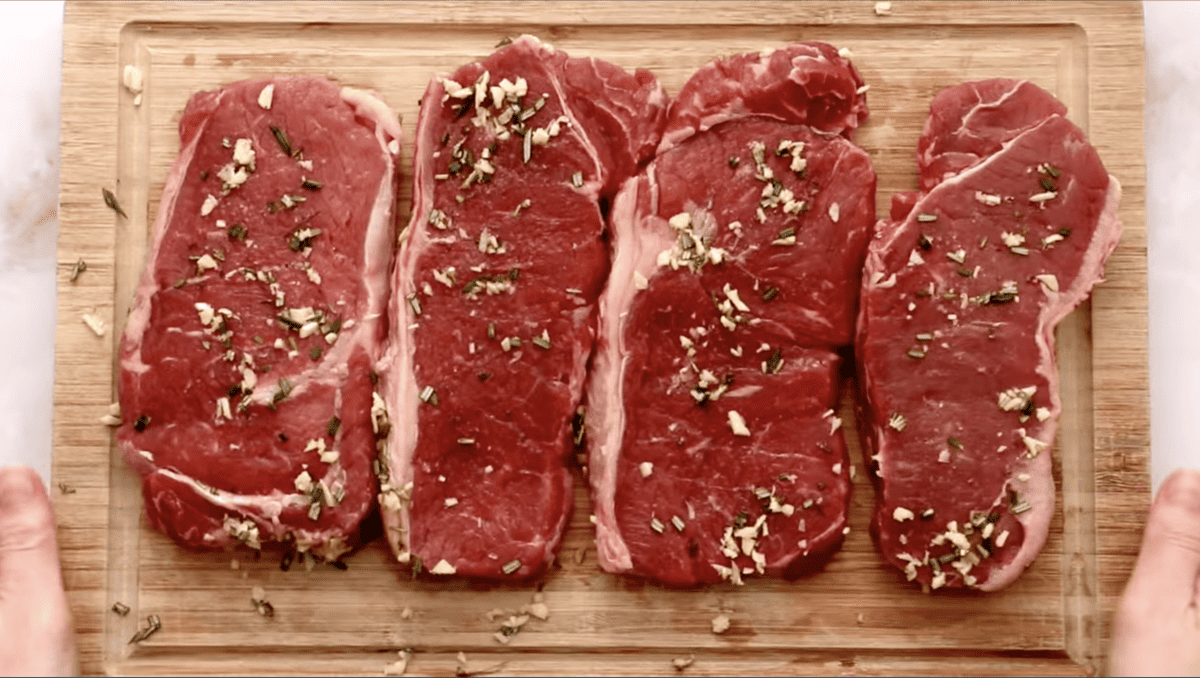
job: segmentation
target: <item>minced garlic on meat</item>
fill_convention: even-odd
[[[274,84],[268,84],[261,90],[257,99],[257,102],[260,107],[266,110],[270,110],[273,100]]]
[[[735,410],[730,410],[728,414],[728,418],[730,426],[734,434],[740,436],[750,436],[750,432],[746,425],[746,422],[743,416]]]

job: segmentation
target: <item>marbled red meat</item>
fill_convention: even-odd
[[[141,475],[148,522],[188,548],[222,547],[240,540],[255,548],[268,540],[294,540],[298,548],[332,560],[350,548],[375,496],[372,370],[382,354],[389,269],[396,236],[394,209],[400,130],[395,116],[374,96],[313,77],[282,77],[236,83],[192,97],[179,123],[181,150],[166,182],[146,264],[120,346],[120,401],[123,418],[117,438],[128,464]]]
[[[413,215],[396,269],[392,307],[395,330],[386,382],[387,406],[394,425],[382,474],[381,506],[388,538],[400,562],[412,562],[434,573],[489,578],[524,578],[545,570],[560,540],[572,501],[569,459],[573,449],[572,423],[581,400],[586,364],[594,342],[596,300],[609,270],[602,202],[652,154],[658,142],[667,98],[648,72],[630,73],[600,60],[571,58],[527,36],[444,78],[434,78],[424,95],[416,140]]]
[[[607,571],[644,576],[673,586],[735,580],[752,573],[795,575],[819,567],[841,544],[846,526],[850,470],[837,405],[839,359],[836,349],[851,343],[863,256],[874,218],[875,176],[866,153],[846,139],[866,114],[861,78],[831,46],[805,42],[763,55],[742,55],[701,68],[685,86],[669,114],[666,136],[653,163],[617,195],[611,218],[615,263],[600,305],[600,336],[589,382],[587,424],[591,481],[600,563]]]
[[[885,559],[927,587],[966,586],[993,591],[1014,581],[1034,559],[1045,542],[1055,503],[1050,452],[1061,408],[1054,348],[1054,326],[1088,296],[1121,234],[1116,213],[1121,187],[1107,172],[1083,132],[1064,117],[1065,108],[1050,95],[1025,81],[991,80],[950,87],[933,100],[928,124],[918,145],[922,192],[901,194],[894,199],[890,218],[878,223],[865,266],[857,341],[865,446],[878,496],[872,528]]]

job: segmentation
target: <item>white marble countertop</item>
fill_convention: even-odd
[[[0,334],[0,351],[10,367],[0,387],[0,407],[11,414],[0,424],[0,464],[21,462],[35,467],[48,481],[50,465],[55,301],[55,246],[57,230],[59,96],[61,81],[62,4],[58,2],[0,2],[0,63],[9,63],[6,105],[0,108],[0,160],[7,169],[0,180],[0,317],[21,319],[16,328]],[[1150,254],[1150,359],[1152,427],[1152,472],[1155,488],[1172,469],[1200,466],[1200,417],[1193,412],[1200,395],[1200,230],[1191,223],[1200,211],[1200,52],[1200,2],[1149,2],[1145,3],[1147,207]]]

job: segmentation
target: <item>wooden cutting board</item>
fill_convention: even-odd
[[[381,673],[402,647],[416,650],[409,673],[446,673],[481,670],[515,674],[1091,674],[1102,670],[1114,608],[1138,548],[1149,498],[1146,253],[1144,198],[1142,20],[1138,3],[896,3],[885,16],[870,2],[794,3],[319,3],[241,4],[67,4],[65,25],[54,470],[61,553],[85,671],[144,674]],[[419,99],[429,77],[488,54],[502,37],[529,32],[577,57],[590,55],[653,71],[671,92],[697,67],[715,57],[803,40],[821,40],[849,48],[870,89],[871,118],[855,137],[876,163],[881,215],[895,192],[916,187],[914,149],[932,96],[944,86],[985,77],[1025,77],[1060,97],[1123,186],[1123,240],[1108,264],[1108,280],[1057,331],[1064,417],[1053,457],[1059,504],[1045,552],[1015,585],[999,594],[923,593],[878,558],[867,532],[873,492],[860,472],[850,516],[852,532],[824,572],[794,583],[766,580],[680,592],[602,573],[597,566],[583,480],[558,567],[542,582],[523,586],[410,580],[378,539],[347,559],[348,571],[297,562],[282,572],[278,552],[186,553],[143,523],[138,481],[126,470],[101,419],[115,398],[115,351],[169,165],[178,151],[177,122],[190,94],[242,78],[308,72],[377,91],[402,115],[410,141]],[[515,613],[541,590],[551,617],[530,622],[505,646],[492,637],[503,621],[488,612]],[[120,82],[127,63],[141,70],[146,84],[139,105]],[[139,644],[127,643],[149,615],[158,615],[162,630]],[[250,601],[253,586],[262,586],[276,613],[260,617]],[[853,379],[846,377],[842,416],[853,433]],[[104,187],[113,191],[129,217],[118,217],[100,198]],[[104,319],[107,332],[97,337],[81,319],[86,312]],[[714,635],[710,621],[721,613],[731,618],[730,630]],[[116,601],[132,608],[125,617],[109,610]],[[680,672],[671,662],[678,658],[695,660]],[[88,269],[71,279],[80,259]]]

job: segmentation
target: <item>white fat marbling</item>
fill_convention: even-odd
[[[23,462],[32,466],[48,480],[51,433],[55,297],[54,252],[57,224],[59,87],[61,79],[62,3],[0,3],[0,63],[10,64],[6,77],[6,100],[0,108],[0,160],[7,171],[0,175],[0,317],[21,318],[21,330],[0,335],[0,352],[8,365],[0,385],[0,406],[8,414],[0,425],[0,464]],[[1145,4],[1147,203],[1150,255],[1150,346],[1153,455],[1152,470],[1155,487],[1173,469],[1187,466],[1200,467],[1200,418],[1193,416],[1200,400],[1200,231],[1193,226],[1200,207],[1200,81],[1200,3],[1151,3]]]

